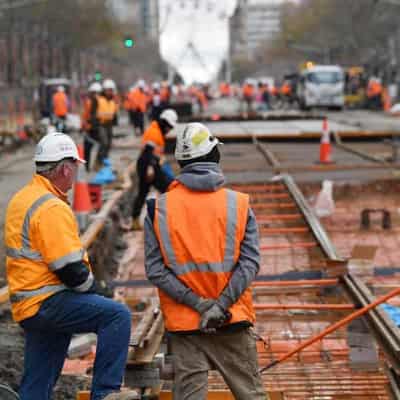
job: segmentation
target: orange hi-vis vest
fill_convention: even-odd
[[[253,86],[246,84],[243,88],[243,95],[246,99],[250,99],[253,98],[254,94],[254,90]]]
[[[53,95],[52,99],[53,105],[53,112],[56,116],[60,117],[64,117],[67,115],[68,111],[68,102],[67,95],[63,92],[57,92]]]
[[[161,156],[164,154],[165,144],[165,139],[157,121],[153,121],[148,128],[144,133],[142,137],[141,142],[143,148],[150,143],[154,148],[154,154]]]
[[[367,95],[367,97],[374,97],[380,95],[381,95],[383,89],[381,84],[379,82],[375,82],[373,81],[368,84]]]
[[[60,280],[54,271],[58,270],[69,263],[83,261],[91,270],[87,254],[79,238],[77,223],[72,211],[67,202],[66,195],[58,190],[45,178],[39,175],[34,175],[33,180],[13,196],[7,208],[5,226],[6,265],[12,314],[15,321],[21,321],[36,314],[44,300],[57,292],[68,289]]]
[[[172,270],[179,280],[201,297],[211,299],[217,299],[227,285],[240,255],[240,246],[245,234],[249,205],[249,198],[245,194],[222,188],[214,192],[204,192],[192,191],[177,181],[174,181],[167,192],[162,195],[156,202],[154,222],[154,227],[165,265]],[[195,310],[174,300],[163,291],[159,289],[160,303],[167,331],[186,331],[199,330],[200,316]],[[254,323],[255,317],[252,301],[252,295],[251,288],[247,288],[240,298],[229,310],[233,314],[229,324],[245,321]]]
[[[130,91],[127,95],[125,103],[125,109],[133,111],[146,112],[149,100],[148,96],[145,92],[140,90],[139,88],[135,88],[134,90]]]
[[[281,94],[284,95],[288,96],[291,95],[291,86],[288,84],[283,84],[281,88]]]
[[[103,96],[98,96],[98,97],[97,117],[101,124],[102,123],[108,123],[112,121],[113,121],[118,110],[117,105],[114,99],[109,100]]]
[[[170,89],[168,87],[164,86],[162,86],[160,92],[161,100],[164,102],[168,102],[170,98]]]
[[[92,111],[93,103],[93,99],[89,97],[87,97],[84,102],[83,106],[83,110],[81,116],[81,125],[82,129],[86,131],[90,130],[91,126],[90,121]],[[96,95],[96,99],[97,99],[101,96],[97,95]]]

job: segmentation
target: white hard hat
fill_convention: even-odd
[[[152,88],[155,90],[159,90],[160,88],[160,84],[159,82],[155,82],[152,84]]]
[[[102,90],[102,85],[98,82],[93,82],[89,87],[88,89],[90,93],[91,92],[100,93]]]
[[[56,132],[51,132],[43,137],[39,142],[36,147],[34,159],[35,162],[55,162],[60,161],[66,158],[72,158],[82,163],[86,161],[79,157],[77,147],[73,140],[67,135],[62,133]]]
[[[110,79],[106,79],[105,81],[104,79],[103,85],[103,89],[109,89],[116,90],[116,86],[114,81]]]
[[[138,87],[142,89],[144,89],[146,85],[145,81],[143,79],[140,79],[139,81],[138,79],[137,86]]]
[[[209,154],[214,147],[220,143],[218,139],[210,133],[209,129],[204,125],[200,123],[188,123],[183,131],[178,132],[176,141],[175,158],[182,161],[196,158]]]
[[[65,90],[64,86],[61,86],[61,85],[57,87],[57,91],[61,92],[65,92]]]
[[[165,120],[173,129],[177,124],[178,120],[178,116],[175,110],[171,109],[166,109],[161,113],[159,118]]]

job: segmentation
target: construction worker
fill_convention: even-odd
[[[90,164],[91,152],[94,145],[99,143],[99,122],[97,117],[98,99],[102,91],[102,85],[98,82],[93,82],[89,87],[88,92],[88,96],[85,100],[83,110],[81,117],[81,121],[82,129],[85,133],[84,142],[84,157],[86,161],[85,167],[88,172],[90,169]]]
[[[167,81],[163,81],[161,85],[160,93],[162,105],[164,109],[168,108],[170,104],[171,100],[171,89],[169,84]]]
[[[255,319],[250,286],[259,269],[259,250],[257,224],[247,195],[224,188],[225,179],[219,166],[220,155],[217,138],[212,136],[207,127],[199,123],[190,123],[177,136],[175,157],[181,168],[181,173],[162,196],[147,202],[148,214],[145,220],[145,265],[147,277],[159,290],[160,303],[165,325],[169,335],[174,371],[173,400],[205,400],[207,396],[208,370],[215,369],[220,372],[236,400],[265,400],[266,396],[258,369],[256,342],[252,329]]]
[[[116,121],[118,109],[118,107],[114,99],[114,97],[116,90],[116,84],[111,80],[108,79],[103,82],[103,92],[101,96],[98,96],[97,101],[98,104],[97,109],[96,116],[99,123],[99,127],[98,134],[100,146],[98,154],[98,167],[102,165],[105,158],[107,158],[112,145],[113,127]]]
[[[243,99],[246,105],[247,111],[247,112],[251,112],[253,109],[253,103],[255,95],[255,90],[253,81],[249,79],[247,79],[242,89],[242,93]]]
[[[138,230],[142,229],[139,219],[145,200],[152,186],[154,186],[159,192],[164,193],[173,179],[162,167],[165,144],[165,136],[177,125],[178,117],[175,111],[171,109],[166,109],[160,115],[158,120],[152,122],[142,137],[142,150],[137,162],[136,169],[139,182],[139,189],[133,204],[132,215],[132,230]]]
[[[150,118],[152,121],[158,119],[163,109],[163,106],[161,98],[160,91],[161,88],[159,83],[155,82],[152,86],[152,92],[150,98],[150,108],[151,106],[150,114]]]
[[[36,169],[33,179],[12,198],[6,211],[5,230],[6,264],[12,315],[25,331],[25,349],[24,372],[19,392],[20,400],[51,400],[53,388],[60,374],[73,333],[97,332],[97,347],[92,386],[91,400],[137,399],[136,393],[119,394],[125,369],[131,326],[131,316],[127,307],[95,293],[96,288],[87,253],[80,240],[78,226],[73,212],[68,204],[67,193],[71,188],[77,173],[78,163],[85,163],[80,158],[75,144],[69,136],[61,133],[52,133],[43,137],[37,145],[34,158]]]
[[[382,109],[382,99],[383,87],[379,78],[371,77],[368,83],[367,89],[367,93],[368,105],[370,109],[378,110]]]
[[[135,135],[139,136],[143,134],[144,130],[144,124],[145,114],[147,110],[148,102],[148,97],[146,91],[146,85],[144,80],[139,80],[134,88],[127,95],[125,103],[125,109],[129,112],[130,120],[134,128]]]
[[[55,126],[61,130],[65,131],[65,125],[66,119],[68,112],[68,99],[63,86],[58,86],[56,91],[53,95],[52,100],[52,108],[53,122]]]

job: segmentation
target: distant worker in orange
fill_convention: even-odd
[[[127,95],[125,103],[125,109],[128,111],[131,124],[133,125],[135,135],[138,136],[142,135],[144,131],[145,114],[147,110],[148,104],[148,96],[146,92],[146,84],[144,80],[139,80],[136,85]]]
[[[227,97],[231,96],[231,88],[229,83],[227,82],[221,82],[219,86],[219,90],[221,97]]]
[[[173,177],[169,175],[161,168],[164,160],[165,136],[177,125],[178,119],[177,113],[172,109],[166,109],[160,115],[159,119],[152,122],[142,137],[142,150],[137,161],[136,169],[139,182],[139,187],[137,195],[134,201],[132,212],[132,230],[138,230],[142,229],[141,225],[139,221],[140,214],[147,196],[152,186],[153,186],[161,193],[165,192],[172,181]]]
[[[260,103],[260,107],[259,107],[262,111],[266,111],[270,109],[270,97],[269,93],[268,84],[267,83],[263,81],[259,81],[258,86],[257,101]]]
[[[152,91],[149,104],[150,104],[150,119],[151,121],[156,120],[158,119],[163,109],[163,106],[160,91],[161,88],[159,83],[155,82],[152,86]]]
[[[101,167],[105,158],[108,158],[110,150],[112,146],[113,128],[117,120],[118,106],[114,99],[114,96],[116,92],[116,85],[110,78],[103,81],[103,94],[97,98],[97,107],[96,116],[99,123],[99,138],[100,146],[98,154],[98,162],[97,167]]]
[[[65,88],[62,86],[58,86],[56,91],[53,95],[52,100],[52,106],[53,122],[58,130],[65,130],[65,123],[68,112],[69,107],[69,103],[68,98],[65,92]],[[58,128],[61,127],[61,129]]]
[[[253,104],[255,97],[255,92],[254,83],[249,79],[248,79],[243,86],[242,91],[242,96],[243,100],[246,104],[247,112],[249,112],[253,110]]]
[[[97,116],[98,100],[100,95],[102,91],[102,85],[98,82],[93,82],[89,87],[88,92],[88,96],[85,100],[83,110],[81,117],[81,129],[85,132],[84,143],[84,157],[86,161],[86,170],[89,171],[90,169],[91,153],[93,146],[99,142],[99,126],[100,124]]]
[[[379,79],[372,76],[368,83],[367,90],[367,95],[368,105],[370,109],[373,109],[378,110],[382,109],[382,98],[383,88],[381,83]]]
[[[159,289],[160,305],[169,339],[174,371],[173,400],[207,400],[209,370],[216,370],[221,374],[236,400],[267,400],[259,371],[255,334],[252,328],[255,321],[251,285],[259,270],[259,241],[256,219],[249,205],[249,195],[224,188],[225,178],[219,165],[220,157],[218,146],[219,142],[202,123],[189,123],[184,130],[178,132],[175,156],[181,168],[180,174],[163,195],[147,202],[148,212],[145,222],[145,266],[148,279]]]
[[[199,106],[200,114],[203,114],[204,112],[208,107],[208,101],[205,88],[200,86],[201,87],[195,88],[194,94],[198,105]]]
[[[293,103],[293,93],[292,86],[288,80],[285,80],[282,85],[280,89],[280,92],[283,102],[289,105]]]
[[[168,83],[169,82],[164,81],[161,85],[160,93],[163,109],[165,109],[170,106],[171,100],[171,89]]]

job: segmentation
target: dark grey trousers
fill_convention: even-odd
[[[255,335],[250,327],[237,332],[231,333],[175,335],[171,335],[170,339],[171,351],[174,362],[174,369],[173,400],[206,400],[208,389],[208,371],[215,369],[220,373],[236,400],[266,400],[268,397],[263,387],[259,371]]]

